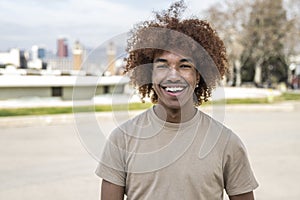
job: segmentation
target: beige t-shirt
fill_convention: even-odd
[[[186,199],[219,200],[223,199],[224,188],[229,196],[245,193],[252,191],[258,186],[250,166],[247,156],[246,150],[240,139],[230,130],[212,118],[200,111],[189,121],[181,124],[169,123],[159,119],[152,108],[126,122],[112,132],[106,144],[103,154],[96,171],[97,175],[110,182],[125,187],[125,192],[128,200],[144,200],[149,199],[162,200]]]

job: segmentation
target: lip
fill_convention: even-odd
[[[160,84],[159,86],[164,93],[169,95],[170,96],[178,96],[182,94],[187,89],[187,85],[184,85],[180,84],[182,85],[174,84],[175,85],[171,84]],[[183,90],[176,92],[167,91],[166,88],[174,88],[174,90],[181,88]]]

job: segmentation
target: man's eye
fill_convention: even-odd
[[[192,66],[188,65],[181,65],[180,68],[192,68]]]
[[[168,66],[166,65],[157,65],[156,68],[165,69],[163,68],[168,68]]]

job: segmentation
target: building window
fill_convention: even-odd
[[[62,87],[52,87],[52,97],[62,97]]]
[[[109,86],[105,85],[107,86],[104,86],[104,94],[108,94],[109,92]]]

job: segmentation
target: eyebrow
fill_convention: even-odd
[[[169,62],[165,59],[161,58],[158,58],[154,60],[154,63],[163,62]],[[189,58],[184,58],[179,61],[180,62],[186,62],[193,63],[193,60]]]
[[[154,63],[163,62],[167,62],[167,60],[166,59],[158,58],[154,60]]]
[[[188,62],[193,63],[193,60],[190,58],[184,58],[179,61],[181,62]]]

